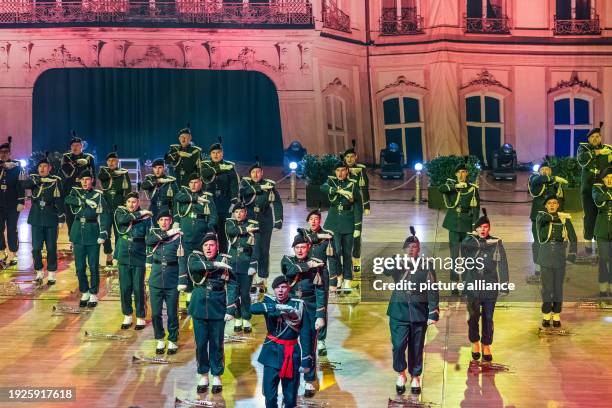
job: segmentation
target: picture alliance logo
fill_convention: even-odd
[[[481,270],[485,268],[485,259],[481,257],[460,257],[454,258],[450,257],[428,257],[423,254],[418,257],[412,257],[405,254],[396,254],[395,256],[385,257],[374,257],[372,260],[372,272],[376,275],[381,275],[386,271],[401,270],[410,271],[414,273],[418,270],[452,271],[460,275],[467,271],[472,269]]]

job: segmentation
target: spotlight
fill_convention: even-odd
[[[479,171],[481,168],[481,167],[480,163],[476,163],[475,166]]]
[[[541,164],[537,164],[533,165],[533,169],[532,167],[533,172],[539,172],[541,166],[539,165]]]
[[[27,160],[23,159],[19,159],[18,161],[19,161],[21,167],[24,168],[27,166]]]
[[[415,171],[419,172],[423,170],[423,164],[421,163],[416,163],[414,166]]]
[[[295,170],[296,170],[298,166],[297,162],[293,162],[295,161],[291,162],[290,161],[289,166],[290,170],[294,171]]]

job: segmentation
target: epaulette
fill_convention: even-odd
[[[224,160],[225,164],[229,164],[233,166],[235,166],[235,163],[231,161]]]
[[[275,185],[275,181],[274,181],[270,179],[265,179],[263,180],[273,185]]]
[[[251,181],[253,180],[249,177],[242,177],[242,180]]]
[[[84,153],[84,156],[88,156],[92,158],[93,160],[94,156],[93,155],[88,153]]]
[[[473,183],[469,183],[469,185],[479,189],[479,186],[478,185]]]
[[[97,189],[93,189],[93,191],[99,194],[100,194],[104,193],[102,191]]]
[[[198,146],[194,145],[192,145],[193,148],[197,150],[202,151],[202,148]]]
[[[117,209],[121,209],[127,211],[128,211],[127,207],[123,206],[121,206],[121,205],[117,207]]]
[[[193,250],[192,253],[194,253],[198,255],[203,255],[205,254],[201,251],[197,250]]]
[[[255,220],[248,219],[247,222],[247,223],[254,224],[259,224],[259,222]]]
[[[203,194],[203,195],[212,196],[214,195],[210,192],[206,192],[206,190]]]
[[[229,258],[230,256],[228,254],[218,253],[218,257],[219,256],[226,258]]]
[[[458,183],[457,182],[457,180],[456,179],[448,178],[447,177],[446,182]]]
[[[330,175],[329,177],[328,175],[328,179],[337,179],[337,177],[333,176]]]
[[[61,177],[60,177],[56,175],[50,175],[50,178],[53,178],[59,181],[61,181]]]
[[[335,234],[330,230],[328,230],[321,228],[321,232],[322,231],[325,233],[333,236]]]
[[[363,164],[356,164],[355,168],[356,167],[358,167],[364,169],[362,168],[366,168],[367,167]]]
[[[71,155],[71,151],[70,151],[63,153],[63,156],[67,156]]]
[[[171,144],[170,147],[176,147],[180,148],[182,146],[179,144]]]
[[[234,218],[230,217],[226,218],[226,221],[231,220],[232,221],[236,221]]]
[[[594,183],[593,186],[599,186],[597,187],[602,186],[603,186],[603,183]]]
[[[289,301],[293,301],[298,303],[302,303],[304,302],[303,299],[291,298],[289,298]]]

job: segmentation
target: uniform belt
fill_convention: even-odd
[[[207,291],[218,292],[223,292],[225,291],[225,287],[223,286],[216,286],[206,283],[201,285],[199,284],[195,284],[194,282],[194,286],[198,286],[203,288],[207,290]]]
[[[85,223],[97,223],[98,221],[98,219],[96,218],[90,218],[80,217],[79,220],[79,222],[84,224]]]
[[[198,214],[191,212],[189,216],[189,218],[198,219],[204,219],[208,217],[208,215],[204,214]]]
[[[122,236],[122,238],[130,242],[145,242],[145,239],[142,237],[128,237]]]
[[[154,264],[160,264],[164,266],[176,266],[178,265],[178,261],[162,261],[155,259],[153,261]]]
[[[465,209],[458,207],[457,206],[455,211],[459,213],[463,213],[465,214],[471,212],[471,209]]]
[[[353,206],[351,205],[336,205],[335,208],[339,211],[351,211],[353,210]]]
[[[293,378],[293,356],[294,348],[298,341],[297,339],[289,340],[280,339],[268,333],[267,338],[273,342],[278,344],[284,346],[283,364],[279,373],[279,378],[286,378],[290,379]]]

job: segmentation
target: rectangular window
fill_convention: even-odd
[[[586,136],[592,127],[591,110],[591,102],[583,97],[570,95],[571,96],[555,100],[554,105],[554,131],[555,155],[560,156],[569,156],[574,157],[579,143],[586,142]]]
[[[423,139],[424,131],[424,124],[421,111],[421,102],[419,99],[410,97],[396,97],[383,101],[383,107],[386,143],[388,147],[391,142],[397,143],[400,148],[405,159],[405,164],[411,166],[418,162],[422,162],[424,158],[424,143]]]

